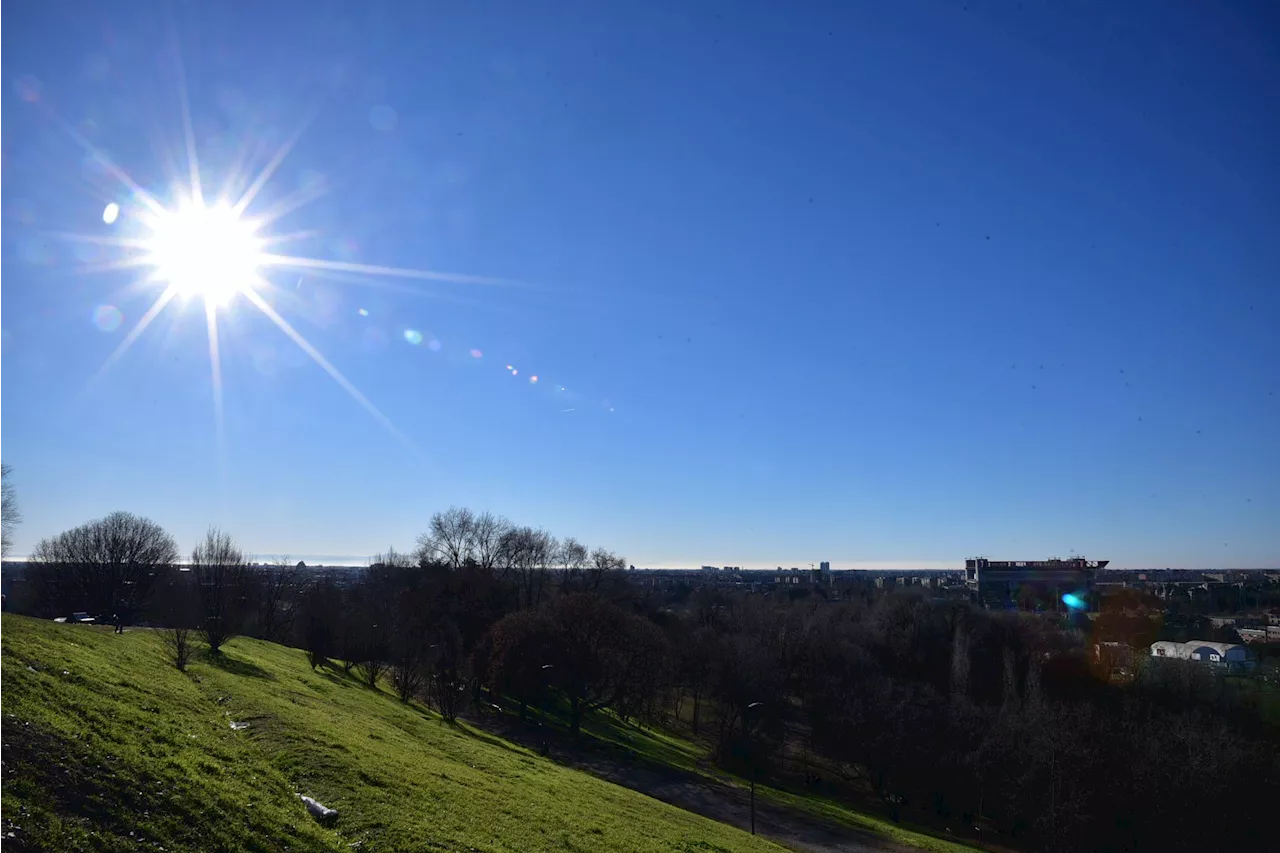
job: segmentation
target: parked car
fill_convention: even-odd
[[[95,618],[91,616],[86,612],[75,612],[69,617],[58,617],[54,619],[55,622],[73,624],[92,624],[96,622]]]

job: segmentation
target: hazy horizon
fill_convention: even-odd
[[[833,571],[877,571],[881,572],[936,571],[964,571],[964,559],[953,562],[938,561],[846,562],[830,561]],[[246,560],[256,563],[267,564],[283,557],[291,563],[304,562],[310,567],[330,567],[357,568],[369,565],[370,558],[351,555],[267,554],[246,554]],[[801,564],[790,562],[768,564],[716,564],[703,561],[660,563],[629,563],[639,570],[681,570],[698,571],[703,565],[736,565],[744,570],[757,571],[773,571],[780,567],[786,570],[794,567],[805,571],[811,567],[808,562]],[[1280,570],[1280,565],[1237,566],[1233,565],[1203,566],[1179,565],[1117,565],[1112,561],[1105,570],[1126,571],[1261,571]],[[1045,559],[1050,557],[1004,555],[992,559],[1028,560]],[[30,555],[12,555],[5,558],[5,562],[26,562]],[[817,568],[819,561],[813,561],[812,568]]]

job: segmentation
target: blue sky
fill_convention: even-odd
[[[1076,552],[1124,566],[1274,566],[1280,564],[1280,228],[1279,19],[1272,4],[1126,3],[246,3],[46,3],[7,7],[3,32],[3,446],[26,517],[13,549],[23,555],[39,538],[121,507],[154,518],[188,550],[208,524],[222,524],[251,552],[361,558],[392,545],[407,549],[434,510],[464,504],[616,549],[637,565],[958,566],[973,553],[1024,560]],[[205,185],[221,185],[241,150],[257,169],[300,127],[304,132],[249,211],[266,210],[313,186],[327,191],[271,225],[272,234],[308,232],[286,248],[306,257],[496,277],[517,283],[483,285],[273,269],[265,297],[408,438],[400,442],[242,297],[220,313],[225,443],[218,451],[205,320],[199,301],[171,304],[109,372],[93,377],[161,290],[129,270],[85,271],[125,253],[58,235],[128,235],[136,205],[68,131],[104,152],[163,202],[184,165],[181,98],[186,89]],[[125,208],[114,226],[101,221],[109,202]]]

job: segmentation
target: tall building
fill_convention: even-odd
[[[820,580],[823,585],[828,586],[831,584],[831,569],[829,561],[822,561],[819,565]]]
[[[1097,572],[1110,561],[1089,561],[1081,556],[1064,560],[1054,558],[1040,561],[997,561],[984,558],[966,559],[966,582],[973,602],[987,607],[1032,609],[1053,611],[1091,609]]]

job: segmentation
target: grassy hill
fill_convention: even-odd
[[[629,763],[676,770],[715,784],[746,790],[749,780],[714,764],[711,740],[692,740],[687,730],[662,729],[634,721],[624,722],[606,709],[589,716],[583,723],[583,738],[611,750],[631,755]],[[974,846],[975,840],[961,841],[938,828],[914,824],[908,816],[896,821],[873,813],[864,809],[795,787],[789,790],[762,781],[757,786],[757,797],[761,803],[771,803],[783,807],[797,820],[811,819],[848,827],[860,835],[870,834],[878,839],[878,845],[886,849],[914,849],[937,853],[973,853],[994,847]],[[568,711],[562,704],[549,706],[546,715],[564,729],[568,726]]]
[[[371,691],[338,671],[311,671],[300,651],[242,638],[229,644],[221,662],[201,657],[185,675],[165,663],[157,636],[142,629],[115,636],[109,628],[62,625],[5,614],[2,621],[3,843],[16,849],[131,851],[217,850],[236,851],[663,851],[780,851],[773,844],[554,763],[465,725],[450,726],[419,706],[405,706],[388,693]],[[305,793],[341,812],[336,826],[323,828],[308,815],[297,794]],[[231,722],[250,724],[234,731]]]

